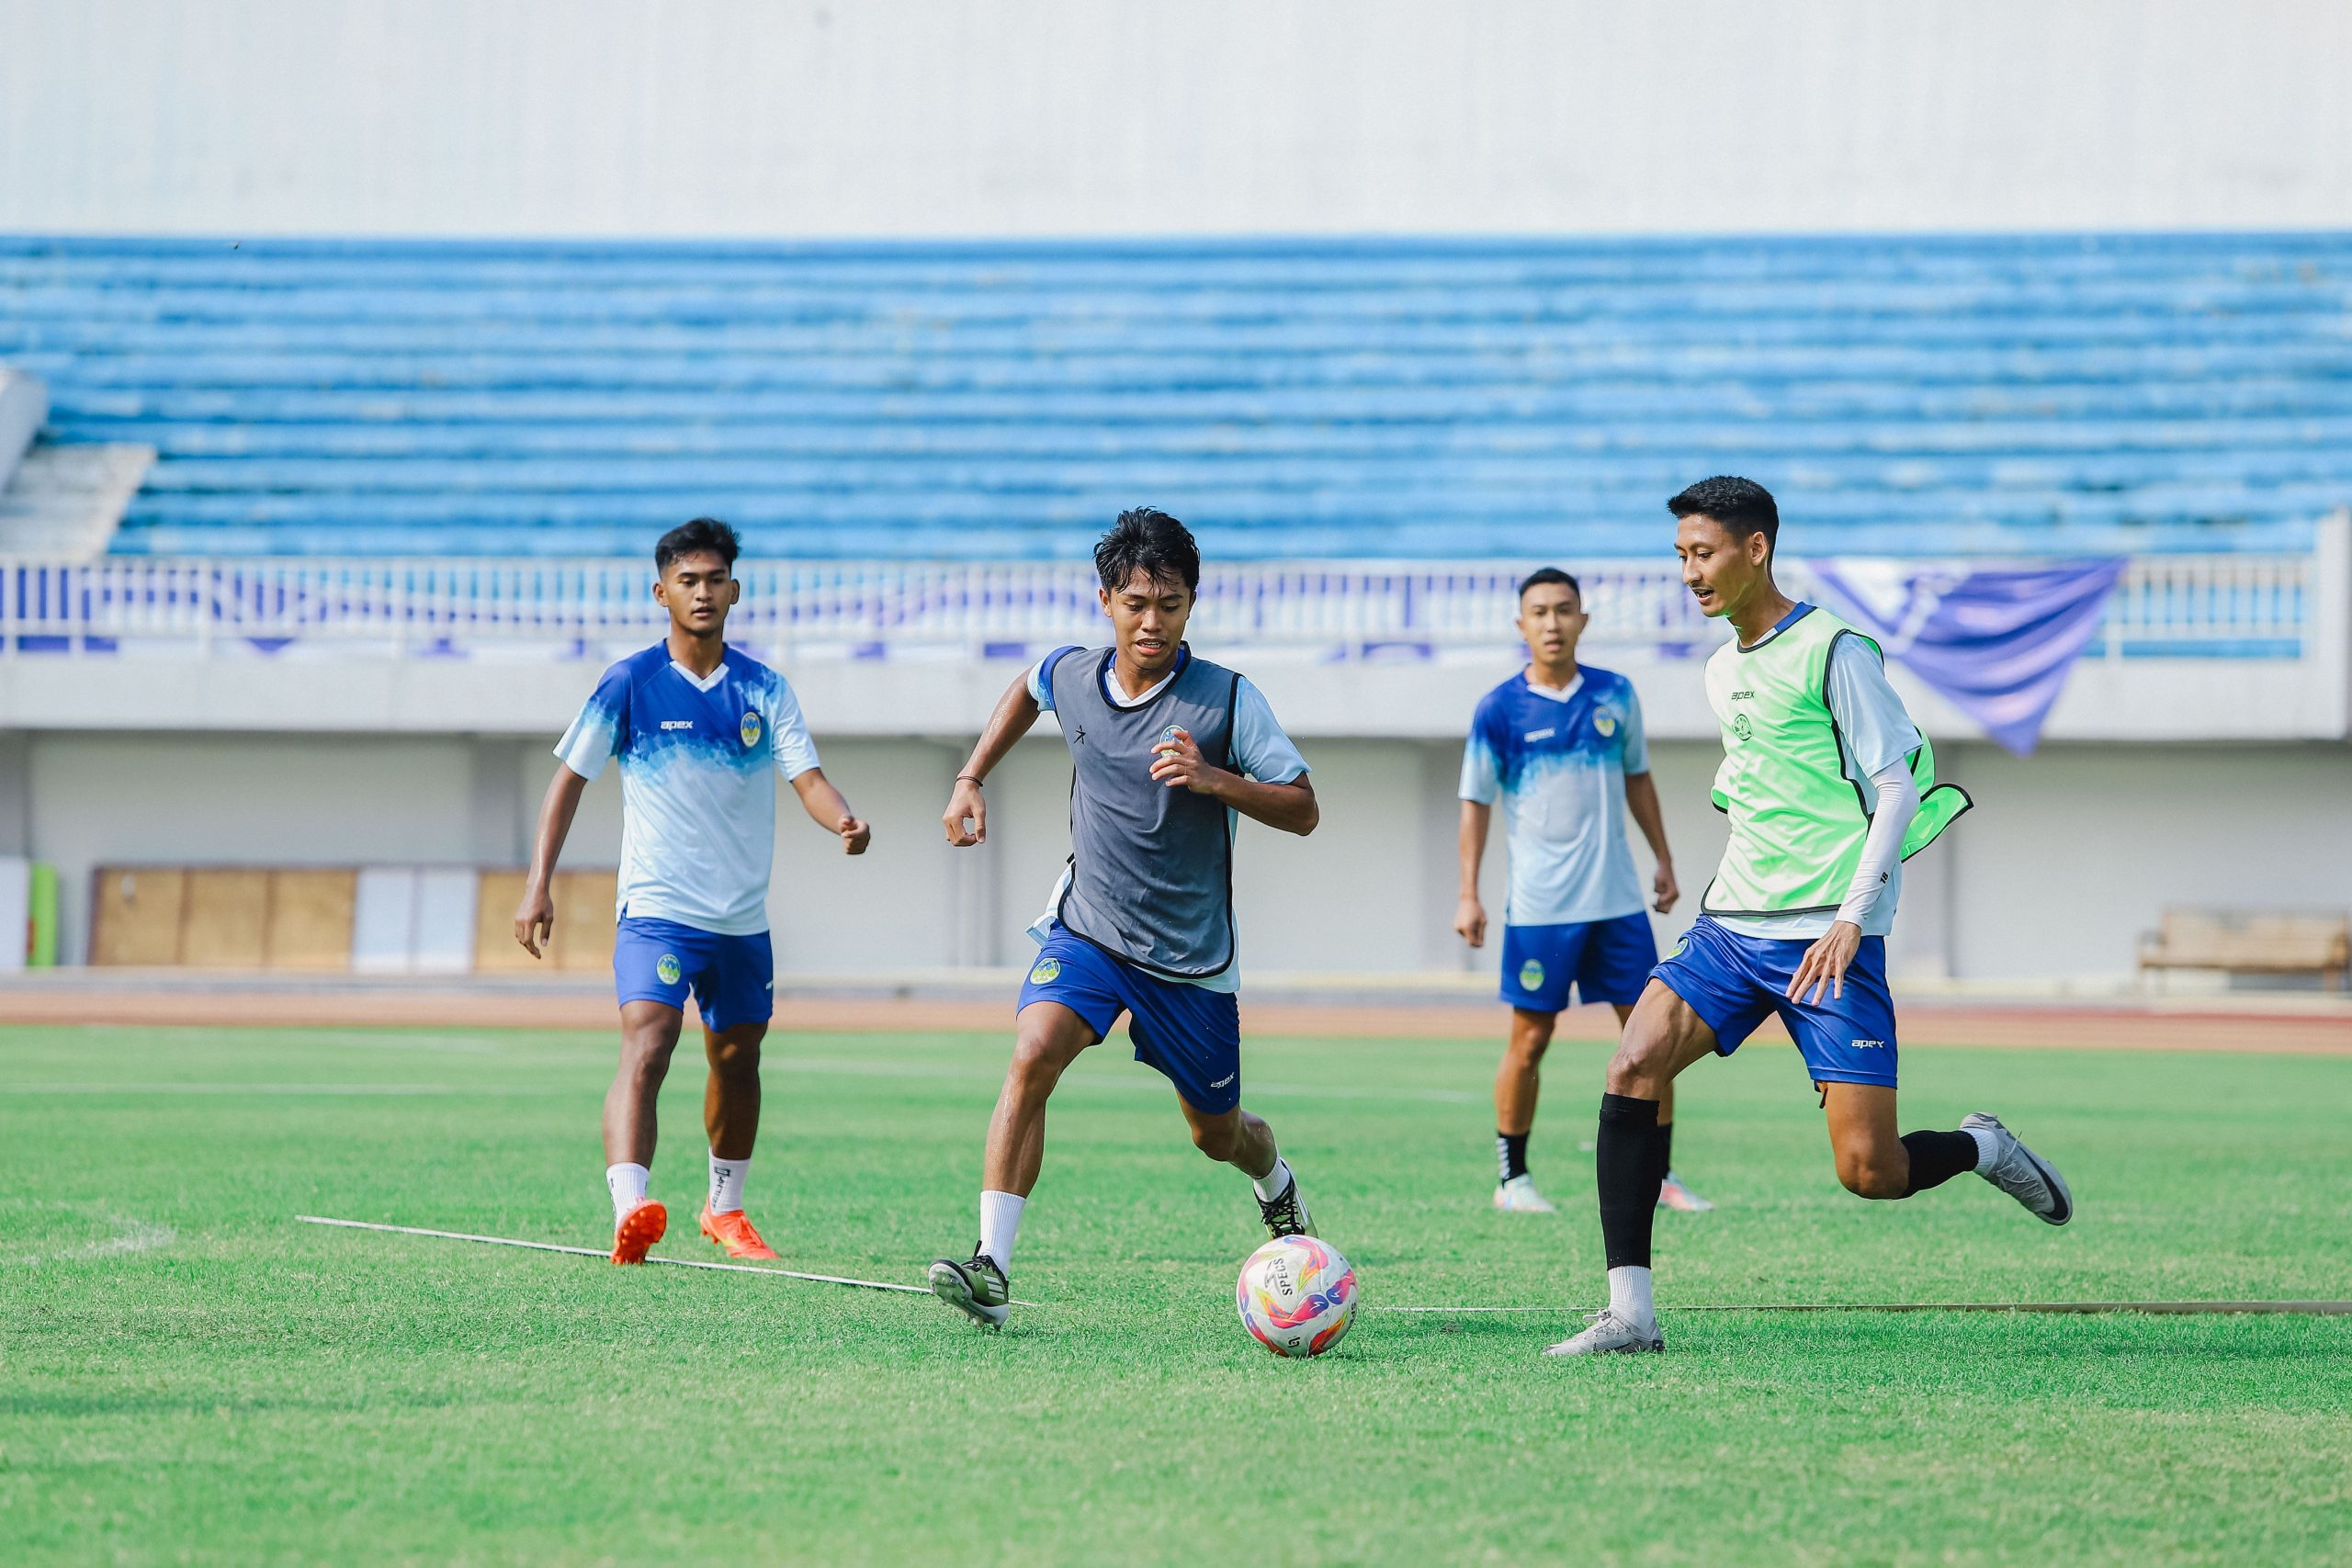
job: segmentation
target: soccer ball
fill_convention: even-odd
[[[1236,1295],[1239,1320],[1251,1335],[1276,1355],[1294,1358],[1312,1357],[1331,1349],[1345,1336],[1356,1311],[1359,1294],[1353,1268],[1329,1245],[1314,1237],[1292,1236],[1271,1240],[1251,1255],[1240,1271]]]

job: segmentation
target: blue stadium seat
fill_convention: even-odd
[[[1003,558],[1076,556],[1120,506],[1148,501],[1182,515],[1227,558],[1655,556],[1670,491],[1705,473],[1743,472],[1773,487],[1805,553],[2038,553],[2307,548],[2314,521],[2352,497],[2352,234],[2199,236],[729,244],[167,241],[0,237],[0,355],[48,382],[52,442],[141,442],[161,453],[114,546],[131,554],[638,554],[657,529],[702,511],[731,518],[766,557]]]

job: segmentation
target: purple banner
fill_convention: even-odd
[[[1838,610],[1878,640],[1887,654],[1980,723],[1990,737],[2017,755],[2030,754],[2077,657],[2101,622],[2107,600],[2127,562],[2118,558],[1988,568],[1959,563],[1849,558],[1809,562]]]

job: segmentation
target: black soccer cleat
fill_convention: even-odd
[[[1290,1236],[1316,1236],[1317,1233],[1300,1195],[1300,1184],[1294,1172],[1292,1179],[1282,1193],[1272,1200],[1259,1200],[1262,1220],[1272,1239],[1280,1239]]]

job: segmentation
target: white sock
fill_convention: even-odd
[[[1278,1198],[1292,1186],[1295,1178],[1285,1161],[1278,1155],[1274,1166],[1265,1178],[1253,1179],[1253,1188],[1260,1201],[1271,1201]]]
[[[1978,1156],[1974,1168],[1979,1174],[1988,1170],[1995,1162],[1997,1149],[1997,1137],[1990,1128],[1973,1127],[1966,1129],[1977,1145]]]
[[[1655,1308],[1652,1292],[1652,1270],[1649,1267],[1622,1266],[1607,1270],[1610,1292],[1610,1310],[1621,1319],[1639,1328],[1651,1329],[1655,1327]]]
[[[722,1213],[741,1210],[744,1207],[743,1191],[750,1156],[733,1159],[723,1159],[713,1152],[709,1157],[709,1187],[708,1208],[712,1213]]]
[[[1000,1269],[1009,1273],[1025,1201],[1024,1197],[997,1190],[983,1190],[980,1196],[980,1227],[979,1250],[995,1261]]]
[[[631,1163],[620,1163],[608,1166],[607,1179],[616,1223],[631,1210],[647,1199],[650,1183],[650,1170],[646,1166]]]

